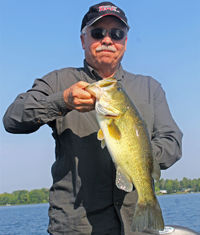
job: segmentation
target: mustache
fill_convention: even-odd
[[[97,53],[98,52],[104,50],[108,50],[114,52],[116,52],[117,51],[115,47],[111,46],[102,45],[96,48]]]

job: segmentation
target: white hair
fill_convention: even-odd
[[[86,33],[86,31],[88,27],[87,24],[81,31],[81,35],[85,35]]]

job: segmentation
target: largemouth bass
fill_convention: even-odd
[[[100,127],[97,136],[101,143],[103,149],[106,145],[116,167],[116,186],[121,189],[129,192],[133,190],[133,183],[138,193],[138,198],[131,226],[133,231],[142,231],[148,228],[155,230],[164,230],[164,224],[161,210],[153,189],[152,178],[159,181],[160,175],[160,167],[153,153],[146,125],[140,115],[136,108],[122,87],[115,78],[108,78],[86,86],[85,90],[89,92],[96,97],[96,103],[95,107],[97,119]]]

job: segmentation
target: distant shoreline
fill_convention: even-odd
[[[0,207],[4,207],[15,206],[26,205],[30,205],[45,204],[49,204],[49,202],[43,202],[39,203],[33,203],[19,204],[14,204],[4,205],[0,205]],[[187,194],[200,193],[200,192],[191,192],[193,193],[189,192],[180,192],[176,193],[166,194],[168,193],[164,194],[161,193],[155,195],[157,196],[160,196],[173,195]]]
[[[0,207],[5,207],[16,206],[27,205],[31,205],[44,204],[49,204],[49,202],[44,202],[40,203],[34,203],[20,204],[14,204],[4,205],[0,205]]]
[[[170,193],[172,194],[164,193],[159,193],[155,195],[157,196],[170,195],[176,195],[183,194],[187,194],[200,193],[200,192],[178,192],[176,193]]]

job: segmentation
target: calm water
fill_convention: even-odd
[[[45,234],[48,235],[47,231],[48,221],[48,204],[37,204],[35,205],[28,205],[10,206],[0,207],[0,235],[41,235]]]
[[[39,235],[47,235],[48,217],[48,204],[38,204],[36,205],[10,206],[11,207],[0,207],[0,235],[32,235],[30,234]],[[165,224],[185,226],[194,230],[200,233],[200,193],[195,193],[191,194],[171,195],[157,196],[160,203],[164,218]]]
[[[165,224],[172,225],[177,225],[187,227],[196,231],[200,233],[200,193],[194,193],[190,194],[168,195],[158,196],[158,199],[161,207],[164,219]]]

